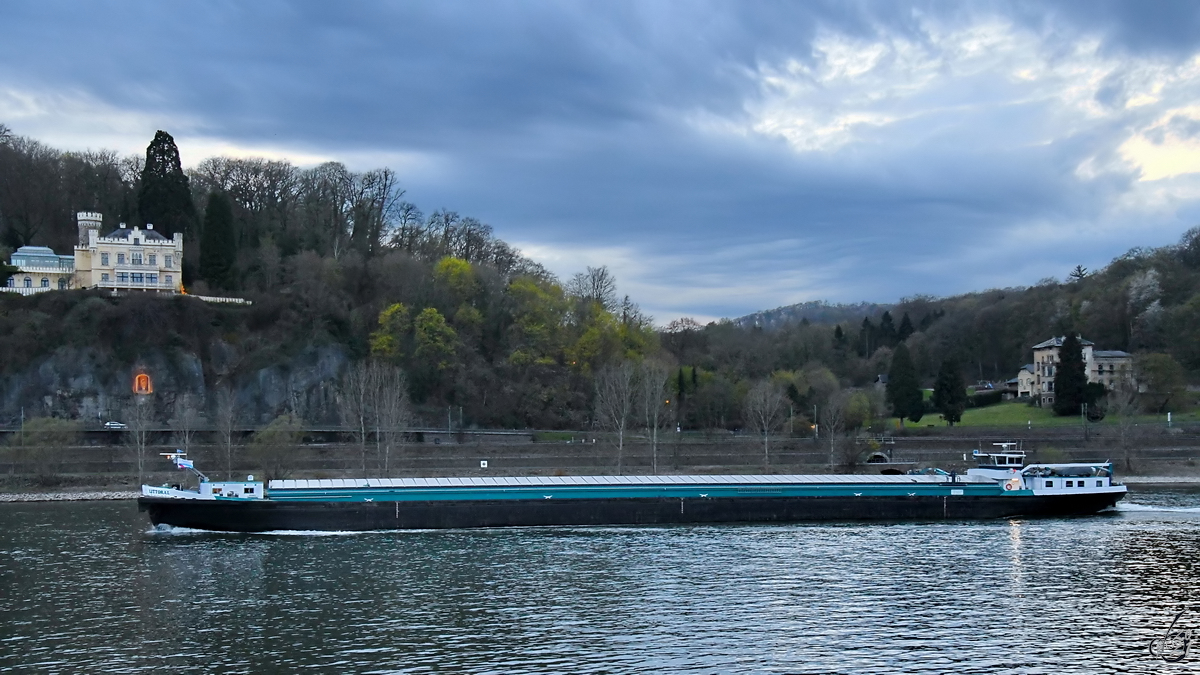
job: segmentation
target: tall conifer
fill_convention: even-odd
[[[889,311],[885,311],[882,316],[878,331],[878,338],[879,346],[894,347],[898,341],[897,330],[892,316]]]
[[[141,182],[138,194],[138,210],[142,222],[154,225],[156,231],[169,238],[175,233],[191,234],[195,217],[195,207],[192,200],[187,177],[182,170],[178,149],[171,135],[159,129],[147,149],[145,165],[141,174]]]
[[[1081,342],[1076,334],[1067,334],[1059,350],[1054,377],[1054,400],[1053,409],[1056,414],[1061,416],[1078,415],[1081,410],[1081,405],[1085,400],[1087,384],[1086,367],[1084,361]]]
[[[949,357],[942,362],[935,384],[932,400],[934,406],[943,416],[947,422],[951,426],[960,421],[967,405],[967,396],[960,367],[956,359]]]
[[[894,351],[886,385],[887,397],[893,408],[894,414],[902,420],[906,418],[917,423],[923,415],[924,409],[923,395],[920,389],[915,369],[908,348],[904,343],[900,343]]]

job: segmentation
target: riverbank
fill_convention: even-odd
[[[81,501],[127,500],[136,498],[140,493],[126,490],[118,491],[88,490],[86,491],[58,491],[54,492],[38,491],[0,493],[0,503],[12,502]]]

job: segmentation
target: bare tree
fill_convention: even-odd
[[[668,419],[666,413],[668,405],[669,383],[672,370],[666,363],[656,359],[646,359],[640,366],[637,379],[637,404],[643,426],[646,431],[652,447],[652,472],[657,475],[657,449],[659,438],[659,430]]]
[[[370,379],[371,385],[371,405],[377,456],[381,460],[384,477],[390,474],[390,460],[393,449],[403,449],[404,435],[408,428],[411,418],[411,407],[406,376],[401,369],[393,365],[372,361],[370,368],[375,373]]]
[[[200,411],[199,399],[195,394],[185,393],[176,397],[174,404],[174,410],[171,424],[175,431],[176,441],[182,451],[186,453],[190,451],[190,444],[198,426]]]
[[[847,409],[851,393],[847,391],[835,391],[827,400],[820,412],[821,433],[825,434],[829,442],[829,469],[833,470],[835,462],[835,455],[845,427]]]
[[[371,402],[377,374],[366,361],[351,365],[344,375],[337,396],[337,401],[339,416],[344,427],[349,430],[360,451],[363,475],[366,475],[367,438],[373,426],[371,411]]]
[[[595,268],[588,266],[585,272],[576,274],[565,286],[564,290],[570,295],[582,299],[599,303],[606,310],[612,311],[617,307],[616,284],[615,278],[606,266]]]
[[[623,361],[617,364],[606,366],[597,373],[595,383],[596,387],[595,406],[596,420],[601,428],[616,434],[618,451],[617,464],[618,475],[623,473],[623,446],[625,434],[634,408],[635,392],[635,369],[631,362]]]
[[[744,404],[744,409],[746,420],[751,428],[762,437],[764,453],[764,473],[769,468],[769,441],[770,433],[776,429],[783,420],[784,402],[784,396],[779,386],[766,379],[756,383],[747,394]]]
[[[302,439],[303,431],[303,421],[289,412],[278,417],[265,427],[257,431],[251,438],[250,451],[263,470],[265,481],[284,479],[292,472],[294,465],[294,455]]]
[[[396,206],[392,225],[390,246],[412,253],[415,243],[424,232],[423,225],[424,215],[416,205],[406,201],[400,201]]]
[[[149,396],[143,395],[135,395],[133,400],[126,410],[126,418],[128,445],[134,456],[138,474],[138,484],[143,481],[149,444],[150,428],[153,422],[153,402]]]
[[[216,397],[215,424],[219,442],[223,451],[227,480],[232,480],[233,437],[239,418],[235,395],[228,386],[223,386],[218,391]]]

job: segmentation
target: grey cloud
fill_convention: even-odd
[[[642,300],[644,304],[708,314],[742,314],[771,303],[811,289],[827,299],[888,301],[909,293],[950,293],[988,285],[1016,285],[1080,262],[1094,268],[1133,243],[1150,244],[1137,234],[1088,242],[1065,254],[1033,250],[1016,262],[987,258],[1004,234],[1024,222],[1050,222],[1069,228],[1104,219],[1110,199],[1129,190],[1136,176],[1113,170],[1083,181],[1075,169],[1091,156],[1112,157],[1129,118],[1064,131],[1051,101],[1010,102],[1019,85],[985,74],[926,92],[923,99],[887,102],[899,120],[859,132],[856,141],[835,152],[797,153],[779,137],[700,130],[686,121],[699,114],[744,126],[761,91],[754,77],[761,67],[795,60],[814,65],[813,40],[829,29],[865,42],[899,37],[936,49],[920,18],[932,15],[951,25],[968,25],[981,15],[1005,15],[1043,36],[1047,50],[1068,53],[1080,36],[1098,34],[1109,52],[1153,51],[1177,58],[1195,48],[1187,34],[1197,15],[1190,5],[1168,7],[1176,20],[1159,45],[1149,38],[1170,21],[1157,9],[1143,16],[1135,4],[1011,3],[568,3],[548,4],[455,2],[387,4],[259,3],[89,5],[15,2],[6,9],[7,39],[0,42],[0,86],[83,91],[118,109],[148,110],[200,120],[191,133],[253,146],[300,147],[337,157],[341,153],[423,151],[444,158],[445,171],[404,173],[410,198],[429,210],[446,207],[489,221],[503,238],[585,248],[625,247],[645,257],[630,283],[648,288],[713,287],[746,281],[759,290],[746,298]],[[1123,105],[1128,84],[1117,75],[1096,96],[1110,109]],[[809,94],[814,104],[835,94],[819,90]]]

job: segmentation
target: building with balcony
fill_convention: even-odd
[[[66,290],[74,287],[74,258],[70,256],[62,256],[55,254],[49,247],[23,246],[11,255],[10,265],[18,269],[0,290],[27,295],[54,290]]]
[[[82,289],[107,289],[117,292],[151,292],[173,294],[182,292],[183,237],[180,233],[169,239],[155,231],[150,223],[145,228],[129,227],[122,223],[110,233],[102,235],[103,215],[95,212],[78,212],[78,240],[73,256],[59,256],[47,247],[23,247],[13,254],[11,264],[20,270],[2,290],[27,294],[51,290]]]
[[[155,231],[152,224],[147,224],[145,229],[135,227],[129,228],[122,222],[117,229],[105,235],[100,235],[100,214],[80,213],[80,242],[75,249],[75,275],[78,288],[96,288],[123,291],[143,291],[175,294],[182,291],[182,273],[183,237],[177,233],[170,239]]]

